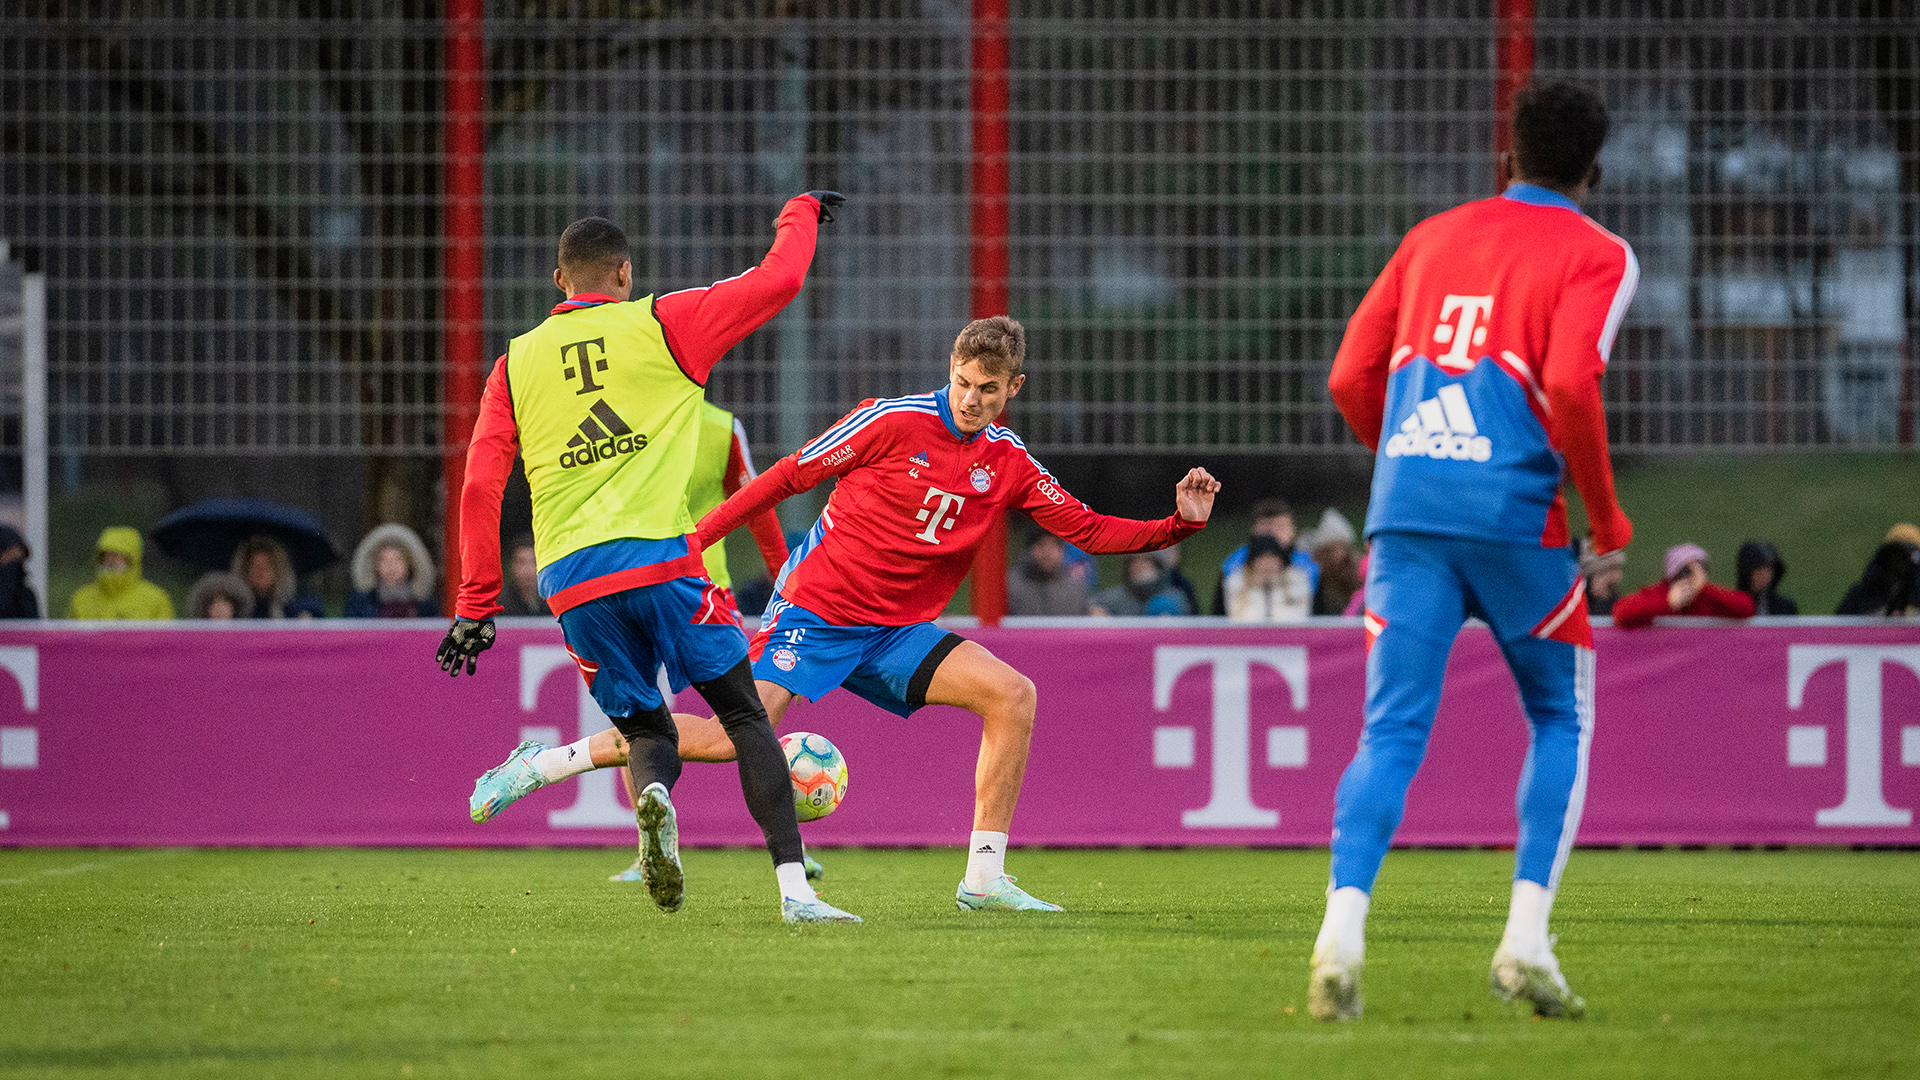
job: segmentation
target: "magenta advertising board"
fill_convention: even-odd
[[[466,818],[471,782],[524,736],[569,740],[604,726],[551,624],[506,626],[475,678],[448,679],[431,662],[442,629],[424,624],[339,624],[301,628],[67,628],[0,631],[0,845],[549,845],[629,843],[632,822],[610,770],[541,790],[484,826]],[[1346,624],[1293,629],[1187,625],[963,630],[1034,679],[1040,705],[1031,763],[1014,833],[1017,843],[1061,845],[1322,845],[1329,836],[1333,790],[1358,738],[1364,679],[1363,632]],[[1920,844],[1920,625],[1812,623],[1598,631],[1597,716],[1582,843]],[[978,722],[964,712],[931,707],[904,721],[838,690],[820,703],[796,703],[784,727],[826,733],[850,759],[850,796],[837,814],[804,828],[812,844],[960,844],[968,834]],[[1413,786],[1400,841],[1412,844],[1511,844],[1515,833],[1512,798],[1526,737],[1514,688],[1485,629],[1468,629],[1456,644],[1429,758]],[[688,844],[757,844],[732,766],[690,765],[675,795]]]

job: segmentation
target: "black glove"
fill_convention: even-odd
[[[495,625],[491,619],[477,621],[459,616],[453,623],[437,650],[436,660],[451,678],[459,675],[463,661],[467,675],[475,674],[477,655],[492,646],[496,635]]]
[[[845,204],[846,200],[844,196],[837,192],[825,190],[814,190],[805,193],[819,201],[820,207],[817,223],[821,224],[833,222],[835,220],[831,210]]]

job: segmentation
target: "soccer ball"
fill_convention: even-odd
[[[848,773],[844,757],[829,739],[816,733],[792,732],[780,738],[788,762],[797,816],[801,822],[817,820],[833,812],[843,800],[847,789]]]

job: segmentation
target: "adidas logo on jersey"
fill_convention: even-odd
[[[590,416],[579,423],[577,432],[567,445],[569,449],[561,453],[559,463],[564,470],[587,465],[645,449],[649,440],[645,434],[635,433],[623,419],[603,400],[596,400],[589,409]]]
[[[1432,459],[1483,462],[1490,460],[1492,449],[1490,438],[1478,434],[1476,423],[1464,391],[1458,383],[1441,386],[1434,397],[1420,402],[1385,445],[1386,457],[1427,457]]]

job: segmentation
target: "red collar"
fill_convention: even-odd
[[[583,292],[567,298],[553,307],[549,314],[556,314],[620,301],[606,294]]]

